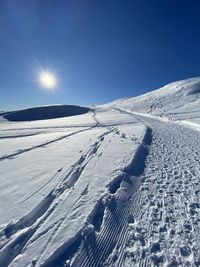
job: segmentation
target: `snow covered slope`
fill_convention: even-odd
[[[130,110],[136,112],[153,115],[158,117],[162,117],[178,121],[185,121],[191,124],[200,124],[200,78],[193,78],[189,79],[180,81],[169,84],[159,89],[143,95],[133,98],[119,100],[114,102],[109,105],[111,107],[116,107]]]
[[[200,77],[171,84],[142,96],[120,100],[104,105],[87,109],[76,107],[76,114],[67,112],[69,106],[58,106],[60,110],[55,111],[57,107],[31,109],[13,114],[8,118],[5,114],[0,117],[0,261],[0,266],[32,267],[37,266],[49,267],[64,266],[178,266],[200,266],[200,207],[199,203],[200,191],[200,155],[199,136],[200,114],[199,108],[200,88]],[[31,115],[36,111],[37,117]]]

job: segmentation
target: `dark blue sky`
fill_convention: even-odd
[[[56,103],[93,104],[103,103],[126,96],[135,96],[159,87],[172,81],[200,75],[200,0],[195,0],[95,0],[0,0],[0,110],[21,108],[25,107]],[[48,92],[41,89],[37,82],[37,73],[41,66],[45,69],[51,69],[57,73],[59,84],[58,89],[53,92]]]

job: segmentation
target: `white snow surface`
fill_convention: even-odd
[[[146,94],[132,98],[121,99],[105,105],[91,107],[89,112],[76,116],[30,121],[9,121],[1,115],[0,120],[0,261],[0,266],[24,267],[31,266],[55,267],[60,266],[157,266],[200,266],[200,157],[200,78],[192,78],[187,80],[178,81]]]

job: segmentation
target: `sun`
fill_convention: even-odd
[[[43,88],[48,90],[52,90],[56,89],[57,84],[57,80],[56,76],[53,72],[47,71],[43,71],[39,73],[39,75],[38,79],[40,84]]]

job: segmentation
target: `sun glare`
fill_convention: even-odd
[[[42,87],[48,90],[54,90],[56,88],[57,84],[57,80],[55,74],[49,71],[42,71],[39,75],[39,82]]]

